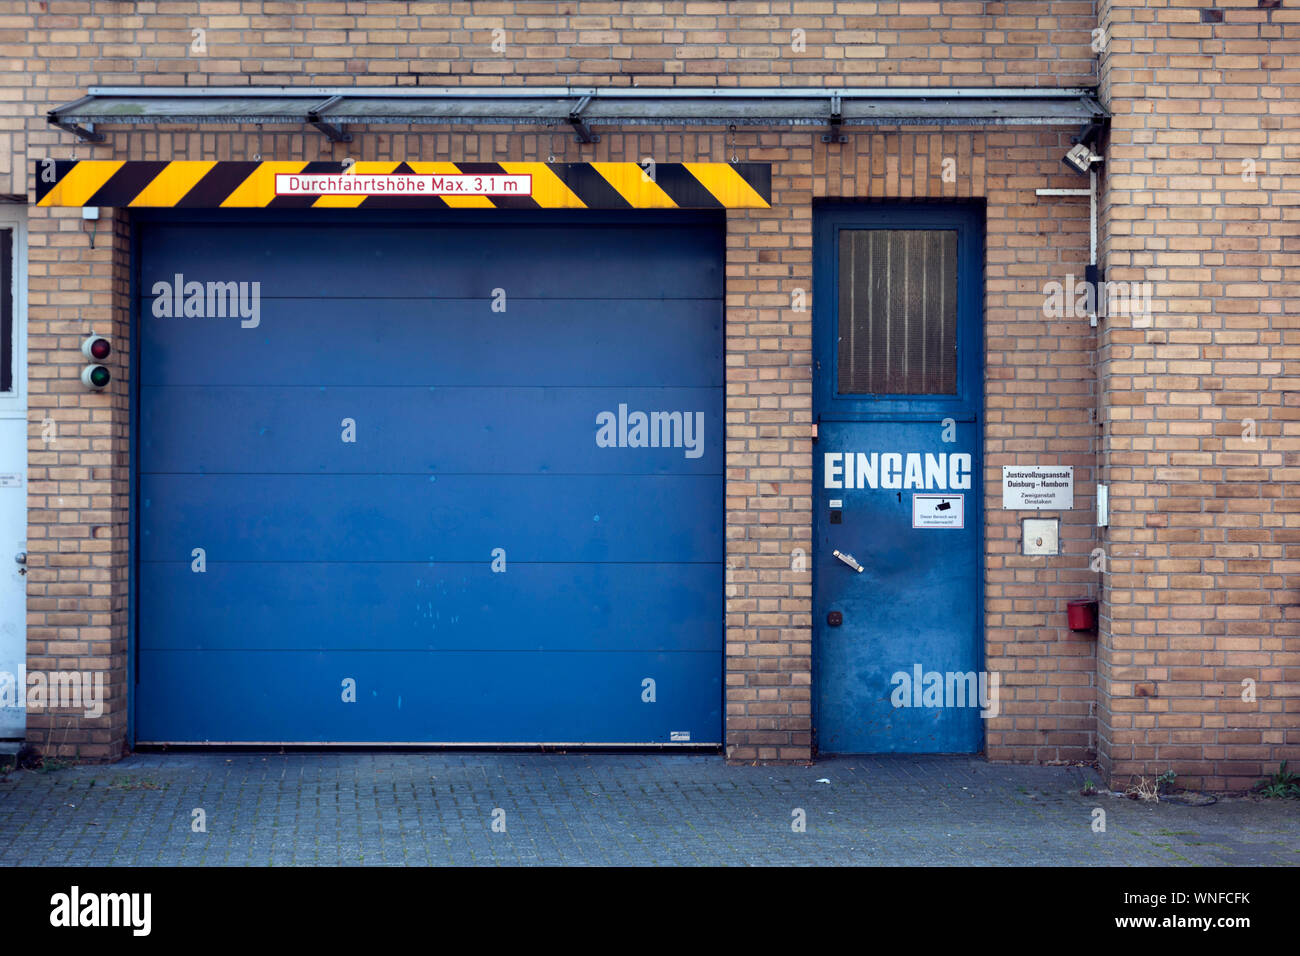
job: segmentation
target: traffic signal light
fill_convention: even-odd
[[[89,388],[97,390],[105,388],[111,381],[111,373],[107,367],[99,363],[108,358],[112,351],[110,342],[106,337],[91,335],[82,342],[81,350],[84,356],[93,362],[83,368],[81,375],[81,382]]]

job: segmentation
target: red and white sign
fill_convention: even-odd
[[[356,195],[411,196],[531,196],[533,177],[529,174],[485,174],[420,175],[416,174],[275,174],[275,195],[280,196],[341,196]]]

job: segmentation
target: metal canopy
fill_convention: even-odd
[[[230,124],[311,125],[334,140],[349,141],[346,125],[397,124],[571,124],[581,142],[598,141],[589,124],[628,126],[818,126],[827,127],[917,125],[938,126],[1049,125],[1056,126],[1095,123],[1107,117],[1093,90],[1022,88],[885,89],[761,88],[490,88],[468,87],[420,88],[281,88],[90,88],[86,97],[50,110],[47,121],[92,142],[104,141],[93,124],[159,125],[168,124]]]

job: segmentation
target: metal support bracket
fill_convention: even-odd
[[[1082,127],[1079,133],[1071,137],[1071,144],[1084,144],[1090,147],[1096,143],[1104,128],[1102,123],[1094,120]]]
[[[74,108],[91,101],[92,97],[86,96],[57,110],[52,110],[47,113],[47,122],[52,125],[65,131],[73,133],[83,142],[100,143],[105,141],[104,135],[94,132],[94,124],[91,123],[84,127],[74,123],[63,121],[60,117],[59,112]]]
[[[82,142],[101,143],[105,141],[104,135],[99,133],[94,132],[92,128],[85,128],[73,123],[67,123],[52,121],[53,125],[66,131],[74,133]]]
[[[337,127],[322,119],[320,114],[340,101],[342,96],[333,96],[316,106],[309,109],[305,121],[334,142],[349,143],[354,139],[351,134],[344,131],[343,127]]]
[[[586,93],[570,111],[568,120],[574,128],[577,143],[586,144],[599,142],[600,136],[592,131],[581,117],[581,113],[591,101],[592,95]]]
[[[829,122],[831,130],[820,138],[823,143],[845,144],[848,140],[847,136],[842,133],[842,124],[843,120],[841,94],[835,91],[831,94]]]
[[[64,121],[60,116],[62,112],[73,110],[92,101],[94,97],[87,95],[71,103],[47,112],[47,122],[61,129],[74,134],[83,142],[100,143],[105,141],[104,135],[94,131],[94,123],[89,123],[84,127],[74,123]]]

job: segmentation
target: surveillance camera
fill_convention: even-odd
[[[1070,149],[1061,161],[1076,172],[1082,174],[1088,173],[1093,164],[1102,162],[1102,157],[1093,153],[1086,144],[1080,143]]]

